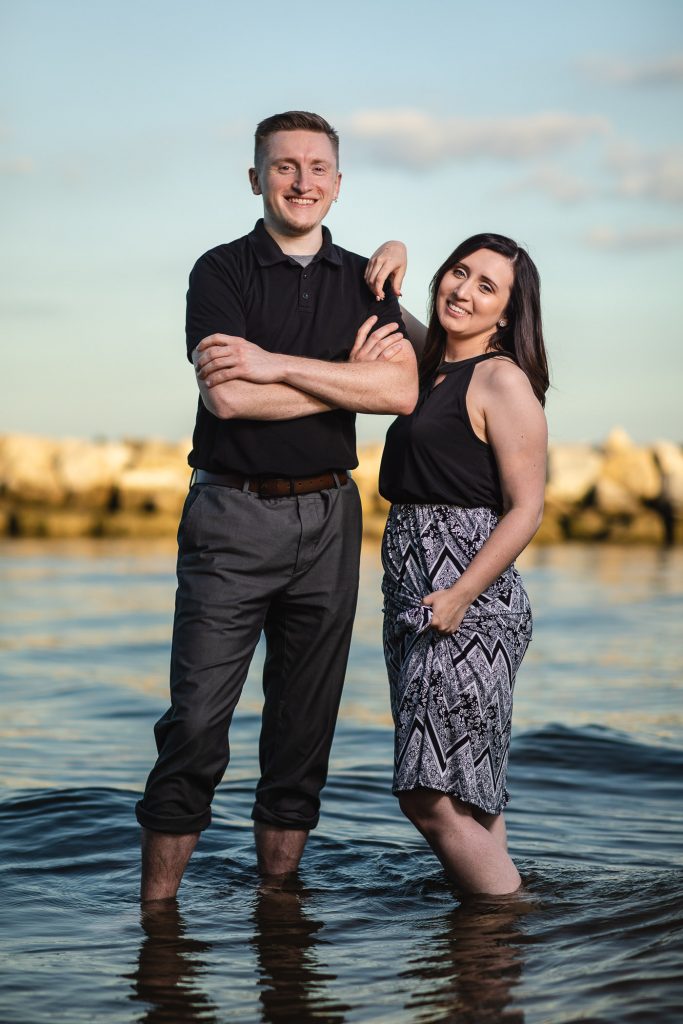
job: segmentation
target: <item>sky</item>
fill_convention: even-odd
[[[665,436],[683,442],[683,1],[577,0],[571,4],[458,0],[285,4],[265,0],[253,5],[222,0],[0,0],[0,196],[2,225],[0,317],[4,370],[0,378],[0,430],[60,436],[185,438],[193,429],[197,387],[184,349],[184,306],[188,272],[201,252],[250,231],[262,208],[247,184],[256,122],[287,108],[321,112],[341,133],[342,191],[327,220],[336,243],[368,255],[387,238],[402,238],[410,251],[402,302],[423,318],[431,274],[461,240],[480,230],[508,234],[527,247],[541,274],[544,327],[553,378],[547,406],[551,442],[600,441],[617,425],[641,443]],[[388,422],[382,417],[361,417],[360,439],[381,439]]]

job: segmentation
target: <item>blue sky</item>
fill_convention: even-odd
[[[75,436],[187,436],[194,422],[195,382],[184,354],[184,300],[188,272],[200,252],[249,231],[261,210],[247,183],[255,122],[285,108],[313,109],[325,115],[341,132],[342,193],[327,222],[340,245],[368,254],[386,237],[404,238],[411,254],[403,302],[422,316],[431,273],[462,238],[481,230],[500,231],[527,245],[541,272],[546,333],[553,374],[548,413],[552,440],[600,440],[617,423],[642,442],[663,436],[681,439],[683,311],[683,6],[678,0],[596,0],[559,6],[538,2],[357,2],[305,5],[129,0],[4,0],[0,5],[1,46],[0,159],[3,234],[0,315],[4,353],[0,429]],[[362,437],[382,437],[385,421],[363,417]]]

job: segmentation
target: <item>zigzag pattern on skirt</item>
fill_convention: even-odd
[[[532,623],[529,600],[517,570],[511,565],[469,608],[456,634],[441,638],[430,627],[431,609],[421,604],[427,594],[453,585],[499,522],[490,508],[466,509],[453,506],[395,505],[390,511],[382,547],[385,604],[384,649],[391,691],[391,706],[396,729],[395,742],[394,792],[424,787],[447,792],[490,813],[499,813],[508,801],[506,782],[515,677],[531,637]]]

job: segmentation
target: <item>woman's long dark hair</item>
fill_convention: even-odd
[[[489,351],[499,351],[510,356],[526,374],[541,405],[545,405],[545,394],[549,386],[549,374],[543,337],[540,300],[540,278],[536,267],[526,251],[518,246],[512,239],[494,233],[482,233],[471,237],[461,243],[444,262],[433,277],[430,288],[429,319],[425,345],[420,362],[420,379],[423,386],[431,380],[444,357],[446,334],[437,317],[436,300],[439,287],[446,272],[473,253],[481,249],[491,250],[509,259],[513,266],[514,278],[509,302],[505,312],[507,324],[504,328],[498,327],[489,341]]]

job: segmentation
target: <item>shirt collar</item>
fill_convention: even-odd
[[[263,219],[259,219],[251,233],[247,236],[254,250],[259,265],[263,267],[271,266],[281,262],[289,262],[291,258],[283,252],[265,228]],[[341,255],[337,247],[333,244],[331,234],[327,227],[322,227],[323,240],[322,245],[314,257],[314,261],[325,260],[334,265],[342,265]]]

